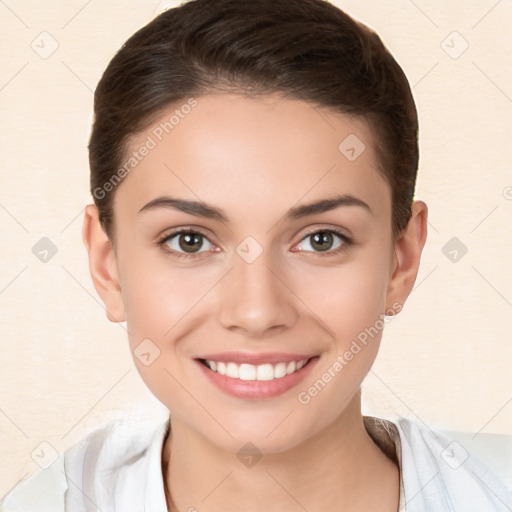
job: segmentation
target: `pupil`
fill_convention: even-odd
[[[196,249],[198,249],[202,246],[199,236],[194,234],[185,234],[180,237],[180,247],[185,250],[189,249],[194,248],[194,245],[197,245]]]
[[[332,239],[331,241],[332,236],[330,233],[322,232],[318,232],[320,233],[316,233],[313,237],[313,247],[316,243],[317,244],[320,250],[323,251],[328,250],[332,244]]]

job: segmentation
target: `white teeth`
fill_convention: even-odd
[[[227,365],[226,370],[226,374],[228,377],[235,378],[239,378],[239,372],[238,365],[232,362],[228,362]]]
[[[274,368],[274,378],[280,378],[286,375],[286,363],[282,362],[284,363],[278,363]]]
[[[252,365],[248,364],[241,364],[239,368],[239,378],[242,380],[255,380],[256,378],[256,367]]]
[[[206,364],[211,370],[228,377],[242,380],[251,381],[257,380],[260,381],[267,381],[284,377],[301,369],[308,361],[308,358],[297,362],[292,361],[288,363],[284,362],[278,363],[274,365],[268,363],[256,366],[244,363],[239,365],[233,362],[217,362],[206,359]]]
[[[265,364],[261,365],[257,365],[257,380],[261,381],[266,380],[273,380],[274,378],[274,368],[272,364]]]

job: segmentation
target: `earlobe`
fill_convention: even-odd
[[[121,288],[114,250],[110,241],[104,231],[99,220],[99,212],[95,205],[91,204],[86,206],[82,231],[82,237],[88,253],[89,263],[89,268],[95,289],[100,296],[105,306],[107,317],[111,322],[120,322],[125,321],[124,304],[122,298]]]
[[[426,242],[428,209],[426,204],[422,201],[415,201],[411,206],[412,214],[407,226],[403,230],[395,244],[395,255],[393,261],[393,270],[388,287],[386,305],[387,309],[393,308],[393,304],[399,303],[402,307],[413,288],[418,272],[422,251]]]

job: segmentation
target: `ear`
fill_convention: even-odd
[[[427,223],[428,209],[426,204],[422,201],[416,201],[411,205],[412,215],[407,225],[400,234],[398,239],[395,244],[395,253],[392,273],[388,287],[386,302],[386,309],[396,310],[396,303],[402,307],[413,288],[417,275],[420,262],[420,258],[426,241],[427,231]]]
[[[88,252],[90,273],[96,290],[105,305],[107,317],[111,322],[121,322],[125,320],[124,306],[119,279],[119,275],[114,250],[110,241],[103,229],[99,220],[99,212],[95,205],[91,204],[86,206],[82,231],[82,237]]]

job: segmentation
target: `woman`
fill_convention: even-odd
[[[3,503],[3,510],[261,511],[332,510],[369,511],[511,510],[512,499],[504,484],[456,442],[411,420],[390,421],[361,415],[360,386],[376,358],[384,324],[400,312],[414,284],[426,238],[427,206],[413,199],[418,162],[417,114],[406,76],[375,33],[323,0],[194,0],[165,12],[131,37],[111,61],[95,91],[95,116],[90,142],[91,191],[95,204],[86,208],[83,231],[93,282],[112,322],[126,322],[134,363],[151,392],[170,410],[169,420],[152,433],[134,433],[128,425],[112,424],[92,434],[60,456],[52,466],[16,487]]]

